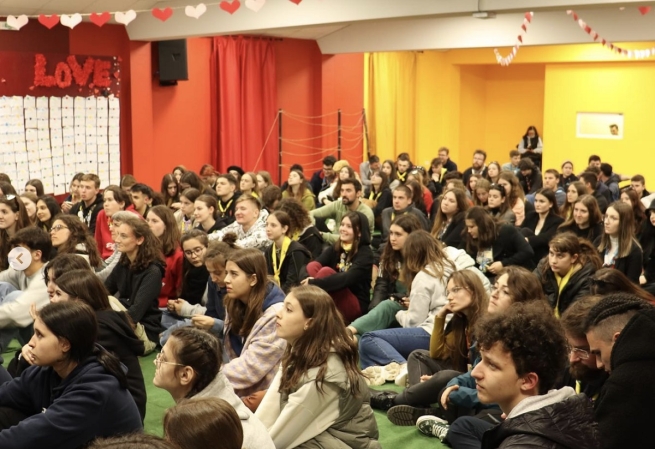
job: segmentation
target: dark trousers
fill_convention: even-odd
[[[440,403],[440,393],[449,381],[460,374],[460,372],[450,369],[451,365],[449,361],[441,361],[430,358],[429,351],[423,350],[415,350],[409,355],[407,364],[409,385],[403,392],[397,395],[394,401],[395,405],[404,405],[428,407],[432,404]],[[431,375],[431,378],[423,382],[419,379],[424,375]]]
[[[450,426],[446,438],[446,440],[453,449],[481,449],[483,434],[488,430],[492,428],[496,425],[474,416],[464,416],[455,420]]]
[[[7,407],[0,407],[0,430],[8,429],[11,427],[16,425],[28,417],[28,416],[23,413]]]

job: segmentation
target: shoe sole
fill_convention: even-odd
[[[419,418],[426,415],[434,415],[438,410],[434,408],[420,408],[404,405],[399,405],[393,407],[388,410],[387,415],[389,421],[398,426],[415,426]]]
[[[367,368],[362,371],[365,377],[365,382],[366,380],[367,385],[376,386],[380,386],[386,383],[386,380],[383,374],[383,368],[378,366],[372,366]]]

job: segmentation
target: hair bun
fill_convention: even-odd
[[[231,232],[224,234],[222,241],[232,247],[236,247],[236,243],[238,239],[238,237],[236,233]]]

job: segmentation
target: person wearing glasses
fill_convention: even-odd
[[[117,298],[126,309],[133,321],[142,324],[150,344],[155,346],[163,329],[161,325],[161,312],[158,306],[158,298],[161,290],[165,262],[160,243],[145,221],[136,215],[130,216],[126,215],[115,233],[116,250],[121,253],[120,260],[105,281],[105,285],[110,294]]]
[[[96,242],[85,224],[76,217],[72,215],[61,214],[55,217],[50,233],[53,248],[55,248],[58,254],[74,254],[78,255],[86,260],[93,269],[97,270],[103,268],[105,265],[100,255]]]
[[[181,240],[181,244],[184,255],[184,260],[182,268],[181,290],[179,296],[168,301],[162,315],[162,326],[167,329],[181,321],[184,321],[184,314],[183,310],[198,305],[203,306],[207,304],[207,284],[209,277],[209,273],[204,263],[204,255],[207,250],[209,241],[206,233],[200,229],[195,229],[183,235]]]
[[[433,414],[435,410],[430,410],[430,404],[439,402],[439,393],[455,375],[467,371],[467,364],[473,362],[468,356],[471,352],[473,330],[477,321],[488,308],[488,293],[478,275],[472,269],[453,272],[448,281],[446,294],[448,301],[435,315],[429,350],[415,350],[408,356],[408,388],[398,395],[386,392],[379,392],[371,397],[372,407],[388,410],[387,416],[392,423],[398,425],[414,425],[419,416],[426,414]],[[446,323],[447,315],[451,315],[451,319]]]
[[[2,410],[2,429],[0,433],[0,446],[8,449],[31,448],[58,448],[62,449],[84,447],[97,437],[109,437],[134,432],[143,432],[142,420],[134,400],[127,387],[128,382],[119,359],[97,344],[98,328],[96,315],[90,306],[80,301],[66,301],[47,305],[37,312],[34,324],[34,335],[29,342],[35,366],[23,371],[20,377],[5,383],[0,387],[0,406]]]
[[[156,368],[153,385],[167,391],[176,403],[192,401],[196,399],[207,398],[223,399],[231,405],[239,416],[243,432],[243,448],[274,449],[274,444],[262,422],[250,411],[236,394],[222,367],[222,350],[218,338],[205,331],[190,327],[182,327],[174,330],[154,361]],[[175,436],[171,439],[179,440],[179,436]]]
[[[632,207],[625,203],[619,201],[613,203],[608,207],[604,217],[604,234],[594,242],[598,249],[603,260],[603,267],[615,268],[623,273],[638,286],[643,264],[643,252],[635,237],[634,218]]]
[[[11,249],[10,239],[20,230],[26,227],[30,226],[30,220],[24,205],[22,201],[14,194],[6,194],[0,197],[0,270],[4,270],[8,268],[8,255]]]
[[[440,423],[444,420],[452,424],[451,429],[456,431],[448,434],[448,439],[453,447],[467,447],[456,445],[456,435],[467,434],[457,430],[456,419],[463,416],[475,416],[486,423],[500,423],[500,411],[497,405],[490,404],[485,405],[480,402],[476,388],[476,381],[471,372],[481,361],[477,342],[472,342],[470,357],[474,360],[469,371],[463,373],[449,370],[440,371],[437,376],[444,377],[451,376],[446,385],[438,393],[438,399],[441,409],[440,416],[435,421]],[[499,275],[493,287],[486,313],[493,316],[504,314],[512,305],[518,303],[539,302],[548,307],[540,282],[534,274],[522,267],[507,267]],[[429,415],[429,409],[424,408],[416,410],[411,410],[413,416]],[[437,436],[430,432],[431,428],[426,423],[418,428],[423,433],[432,436]],[[433,421],[434,416],[423,416],[417,423]]]

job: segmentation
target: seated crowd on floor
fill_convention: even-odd
[[[649,447],[654,437],[647,408],[655,399],[655,387],[642,380],[655,373],[655,352],[647,343],[655,334],[655,198],[646,190],[643,175],[623,176],[593,154],[583,172],[575,174],[572,162],[541,171],[541,141],[533,128],[505,163],[487,162],[484,150],[474,150],[471,168],[461,171],[443,147],[427,168],[415,165],[406,152],[383,162],[374,154],[357,167],[328,155],[314,174],[295,164],[279,187],[267,171],[247,172],[235,165],[220,173],[206,164],[197,173],[179,165],[163,177],[159,191],[126,174],[119,185],[101,186],[97,174],[77,174],[63,203],[44,193],[40,180],[30,180],[20,195],[5,175],[0,174],[0,351],[16,338],[22,346],[0,373],[0,445],[4,448],[199,448],[221,442],[221,448],[380,448],[375,409],[385,411],[393,425],[413,426],[455,448],[522,446],[564,448]],[[147,404],[146,381],[168,392],[175,403],[163,419],[164,439],[142,433]],[[138,358],[156,351],[154,379],[144,379]],[[402,390],[384,390],[385,382],[395,382]],[[27,256],[17,262],[16,249]]]

